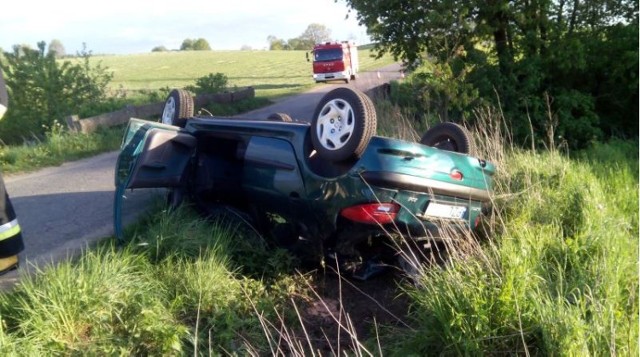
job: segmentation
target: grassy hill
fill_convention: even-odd
[[[228,77],[230,86],[254,86],[257,96],[276,97],[299,92],[313,86],[311,65],[306,59],[306,51],[188,51],[184,52],[161,52],[116,56],[94,56],[91,60],[108,68],[114,75],[111,86],[115,90],[124,90],[128,93],[147,90],[155,90],[166,87],[172,88],[195,84],[195,80],[210,73],[223,73]],[[361,72],[393,63],[393,59],[389,55],[375,61],[372,50],[360,50],[359,55]]]

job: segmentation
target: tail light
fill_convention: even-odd
[[[451,179],[455,180],[460,181],[463,179],[463,173],[458,170],[452,170],[449,175]]]
[[[480,224],[482,220],[482,217],[483,216],[479,215],[475,218],[473,228],[474,230],[477,229]]]
[[[370,203],[368,204],[364,204],[353,206],[343,209],[340,213],[341,216],[355,222],[369,224],[386,224],[394,221],[400,208],[399,204],[393,203]]]

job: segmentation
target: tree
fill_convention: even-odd
[[[182,51],[188,51],[193,50],[194,40],[190,39],[185,39],[182,43],[180,49]]]
[[[269,49],[272,50],[283,50],[287,49],[287,44],[284,40],[280,39],[275,36],[271,35],[270,34],[267,38],[267,42],[269,43]]]
[[[180,48],[180,50],[185,51],[190,51],[194,50],[196,51],[211,50],[211,48],[208,42],[204,38],[200,38],[198,39],[185,39],[182,44]]]
[[[166,52],[169,50],[164,46],[157,46],[155,47],[150,51],[155,52]]]
[[[315,23],[311,23],[307,28],[299,37],[300,41],[305,44],[307,48],[312,48],[314,44],[331,41],[331,30],[324,25]]]
[[[298,38],[293,38],[288,40],[286,45],[288,49],[295,50],[310,50],[313,46],[309,41],[305,41],[300,39],[300,37],[296,37]]]
[[[331,41],[331,30],[320,24],[313,23],[309,25],[305,31],[299,36],[286,41],[270,34],[267,38],[270,50],[311,50],[315,44],[325,42]]]
[[[387,52],[415,67],[421,63],[431,62],[432,72],[424,77],[423,85],[427,88],[431,79],[436,79],[436,73],[447,73],[454,88],[459,88],[458,92],[446,94],[445,99],[468,98],[467,94],[476,90],[484,101],[495,101],[498,97],[518,137],[522,138],[530,134],[529,123],[521,118],[530,117],[535,131],[544,131],[549,124],[549,112],[553,113],[557,126],[557,133],[572,146],[581,146],[600,136],[601,130],[638,133],[638,45],[638,0],[607,1],[553,0],[549,1],[467,0],[423,1],[387,0],[383,2],[366,0],[347,0],[348,7],[356,10],[359,23],[366,26],[380,56]],[[616,128],[606,127],[600,119],[606,117],[617,122]],[[610,73],[627,73],[625,78],[616,75],[617,87]],[[612,107],[620,117],[612,119]],[[545,98],[551,98],[549,108]],[[622,106],[631,109],[624,112]]]
[[[63,45],[61,41],[57,39],[53,39],[49,44],[48,49],[48,53],[52,53],[56,58],[61,58],[65,56],[66,55],[64,46]]]
[[[200,39],[195,40],[193,44],[193,50],[200,51],[210,51],[211,49],[210,45],[209,45],[208,41],[203,38],[198,38]]]

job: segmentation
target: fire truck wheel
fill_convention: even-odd
[[[375,109],[370,99],[363,93],[352,88],[340,87],[329,92],[321,99],[314,112],[311,127],[311,140],[314,148],[320,157],[334,162],[338,162],[360,157],[366,148],[370,139],[376,132],[377,119]]]
[[[283,113],[271,113],[267,118],[268,121],[274,121],[287,122],[291,122],[293,121],[291,117],[287,114]]]
[[[467,129],[460,125],[450,122],[443,123],[439,123],[428,130],[420,140],[421,144],[444,150],[466,154],[474,154],[475,150],[475,145],[470,134]]]
[[[172,125],[182,127],[186,126],[186,120],[194,116],[194,103],[193,98],[187,91],[180,89],[173,89],[170,93],[165,101],[161,121],[164,124]]]

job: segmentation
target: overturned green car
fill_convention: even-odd
[[[126,189],[168,187],[168,203],[175,206],[186,200],[191,201],[204,215],[210,215],[225,207],[240,215],[271,242],[319,260],[329,257],[339,262],[342,270],[359,279],[366,279],[392,263],[410,273],[416,268],[407,262],[406,249],[415,257],[436,246],[442,235],[443,225],[456,227],[453,231],[474,231],[490,203],[495,168],[493,164],[467,154],[473,144],[465,128],[452,123],[442,123],[431,128],[418,143],[376,136],[376,111],[368,95],[342,86],[329,92],[318,103],[311,123],[297,122],[285,114],[277,113],[263,120],[193,116],[192,96],[181,90],[173,90],[166,101],[161,123],[131,119],[116,166],[115,225],[117,235],[122,236],[120,218],[123,195]]]

